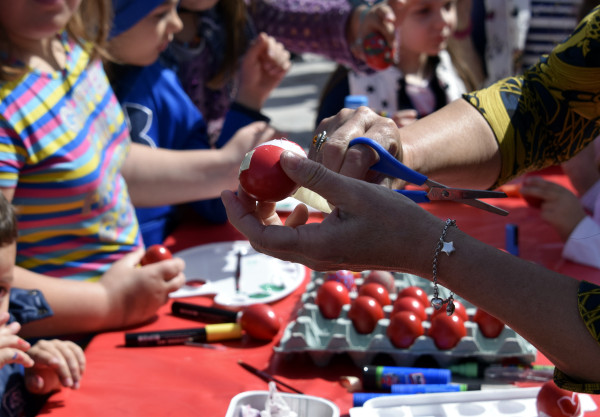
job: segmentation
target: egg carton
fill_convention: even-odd
[[[359,334],[348,317],[349,304],[343,306],[340,316],[336,319],[327,319],[322,316],[315,301],[317,290],[324,281],[322,273],[313,272],[311,281],[307,285],[305,293],[301,297],[301,306],[295,319],[288,324],[278,345],[274,347],[275,352],[284,354],[297,353],[307,353],[316,365],[325,366],[330,362],[334,355],[347,354],[358,367],[374,363],[374,358],[384,355],[390,358],[396,366],[413,366],[421,356],[434,360],[442,368],[467,360],[475,360],[487,363],[493,363],[505,359],[518,360],[524,363],[531,363],[536,360],[537,349],[507,325],[497,338],[486,338],[472,319],[476,311],[475,306],[455,294],[454,299],[459,301],[465,306],[469,319],[465,324],[467,334],[453,349],[441,350],[436,347],[432,338],[427,336],[433,307],[426,307],[428,319],[422,322],[426,334],[418,337],[410,347],[405,349],[396,348],[387,337],[386,332],[397,293],[409,286],[417,286],[423,289],[431,298],[433,294],[433,285],[430,281],[412,274],[394,273],[397,292],[389,295],[393,305],[383,306],[384,318],[379,320],[374,330],[368,334]],[[440,297],[446,298],[450,293],[440,286]],[[359,289],[363,278],[358,278],[354,281]],[[357,295],[356,291],[351,291],[350,296],[352,301]],[[369,273],[365,271],[363,276]]]

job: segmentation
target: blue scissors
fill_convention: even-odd
[[[359,144],[368,146],[375,150],[379,156],[379,161],[375,164],[371,166],[371,169],[394,178],[398,178],[419,186],[426,186],[429,190],[394,190],[404,195],[417,203],[424,203],[434,201],[453,201],[458,202],[501,215],[505,216],[509,213],[507,211],[476,199],[479,198],[504,198],[508,196],[502,191],[477,190],[456,188],[448,187],[442,184],[429,179],[424,175],[407,167],[394,157],[378,143],[369,138],[363,137],[353,139],[349,144],[349,147]]]

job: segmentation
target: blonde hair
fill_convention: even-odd
[[[67,24],[65,29],[71,38],[73,39],[83,47],[90,53],[90,62],[97,58],[106,54],[106,43],[108,34],[110,29],[112,10],[112,5],[110,0],[83,0]],[[17,79],[26,73],[28,69],[17,63],[13,60],[12,48],[3,29],[0,27],[0,81],[8,81]]]

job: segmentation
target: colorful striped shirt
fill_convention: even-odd
[[[99,61],[90,63],[88,53],[80,45],[68,40],[64,34],[63,43],[67,56],[65,70],[53,73],[43,73],[33,69],[16,81],[0,82],[0,188],[14,189],[13,204],[17,207],[19,215],[19,234],[16,264],[30,270],[47,275],[82,280],[97,279],[119,258],[141,244],[137,220],[121,172],[130,144],[128,129],[121,109]]]

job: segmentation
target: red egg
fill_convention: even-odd
[[[375,33],[368,34],[364,39],[363,44],[363,48],[365,55],[365,61],[369,67],[378,70],[384,70],[394,63],[394,54],[392,49],[388,44],[384,37],[379,33]]]
[[[464,321],[468,321],[469,319],[468,314],[466,308],[463,303],[455,299],[453,302],[455,308],[453,314],[459,317]],[[441,314],[447,315],[446,306],[447,305],[443,305],[439,310],[433,310],[432,314],[431,319],[436,316]]]
[[[369,296],[361,295],[356,298],[352,304],[348,313],[348,317],[352,322],[354,327],[358,333],[365,334],[371,333],[375,328],[378,321],[384,317],[383,307],[373,298]]]
[[[398,295],[398,298],[406,296],[413,297],[421,301],[424,307],[428,307],[430,304],[428,296],[426,292],[421,287],[417,286],[410,286],[401,290]]]
[[[437,314],[431,321],[431,325],[427,335],[432,338],[437,348],[441,350],[448,350],[454,348],[466,334],[466,328],[462,319],[456,315],[449,316],[445,314]]]
[[[578,394],[574,392],[569,391],[559,388],[551,379],[543,384],[536,398],[536,406],[539,416],[548,417],[579,417],[584,415]]]
[[[421,320],[427,320],[427,313],[421,301],[413,297],[405,296],[396,299],[393,306],[392,314],[403,311],[407,311],[411,312],[417,316]]]
[[[270,341],[278,334],[281,325],[280,320],[271,307],[265,304],[252,304],[243,310],[239,321],[242,328],[248,335],[255,339]]]
[[[391,304],[391,301],[387,289],[379,283],[372,282],[361,285],[357,295],[365,295],[375,298],[382,307]]]
[[[172,259],[172,255],[170,251],[164,246],[159,244],[155,244],[147,248],[147,249],[140,261],[140,263],[142,266],[158,262],[164,260],[168,259]]]
[[[392,314],[386,333],[391,342],[395,347],[403,349],[408,348],[413,344],[416,339],[424,334],[424,329],[422,325],[422,321],[413,313],[409,311],[402,311]]]
[[[355,273],[351,271],[347,270],[338,270],[336,271],[330,271],[326,273],[324,277],[325,281],[330,281],[330,280],[339,282],[343,284],[348,290],[348,291],[352,291],[356,289],[355,280]]]
[[[505,327],[504,323],[485,311],[481,309],[477,309],[477,310],[472,320],[477,323],[479,329],[485,338],[495,338],[499,336]]]
[[[315,302],[323,316],[328,319],[333,319],[338,318],[343,306],[350,303],[350,297],[347,288],[342,283],[335,281],[326,281],[321,285],[317,291]]]
[[[298,189],[298,185],[291,180],[285,173],[281,167],[280,162],[280,155],[285,149],[296,153],[306,158],[306,154],[302,147],[291,141],[284,139],[276,139],[264,143],[258,146],[246,154],[241,164],[239,172],[239,179],[242,189],[253,198],[262,202],[276,202],[284,199],[292,194]]]
[[[394,294],[396,290],[395,286],[395,282],[394,275],[390,271],[380,270],[374,270],[369,272],[365,279],[365,283],[375,282],[381,284],[387,289],[389,294]]]

